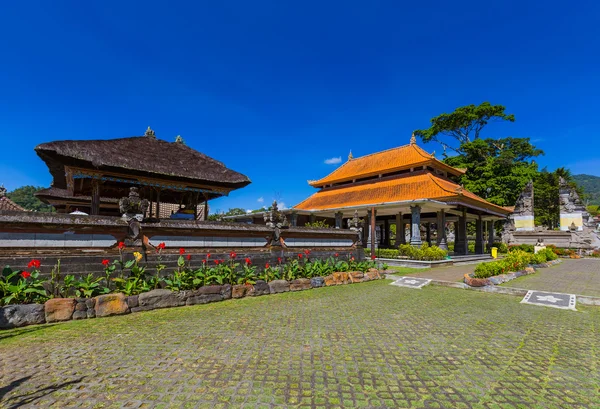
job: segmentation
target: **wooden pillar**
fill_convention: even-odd
[[[488,252],[491,252],[491,248],[493,247],[495,238],[494,225],[494,221],[489,221],[487,222],[488,226]]]
[[[466,208],[463,208],[461,217],[460,215],[457,227],[455,243],[455,254],[460,255],[468,255],[467,225],[467,217]]]
[[[421,207],[417,205],[411,207],[411,235],[410,244],[413,246],[421,246],[422,242],[420,232],[420,213]]]
[[[160,198],[161,190],[160,187],[157,191],[156,200],[156,217],[160,219]]]
[[[335,215],[335,227],[336,229],[340,229],[344,226],[342,226],[343,218],[343,213],[341,212],[336,212]]]
[[[403,220],[403,215],[400,211],[396,216],[396,246],[398,246],[402,244],[406,244],[405,231],[405,224]]]
[[[91,203],[90,214],[93,215],[99,215],[100,207],[100,181],[96,179],[92,179],[92,188]]]
[[[387,247],[391,246],[390,245],[390,234],[389,223],[388,219],[385,219],[384,221],[384,225],[382,241],[384,246]]]
[[[426,224],[426,242],[427,242],[430,247],[431,245],[431,224],[432,223],[428,222]]]
[[[446,221],[445,210],[441,209],[438,213],[438,221],[437,232],[438,230],[437,244],[440,248],[447,251],[448,250],[446,232]]]
[[[475,250],[475,254],[483,254],[484,252],[484,246],[483,227],[483,223],[481,214],[479,214],[477,219],[476,222],[476,235]]]
[[[370,226],[370,230],[369,228],[370,234],[371,256],[375,255],[376,245],[376,211],[374,207],[371,208]]]

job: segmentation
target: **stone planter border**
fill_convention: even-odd
[[[497,285],[510,281],[525,275],[534,274],[538,268],[546,268],[560,263],[563,261],[559,259],[551,261],[541,264],[531,265],[520,271],[503,274],[486,278],[474,278],[473,273],[469,274],[464,274],[464,283],[471,287],[481,287]]]
[[[115,293],[103,295],[92,298],[54,298],[49,300],[44,304],[29,304],[9,305],[0,307],[0,329],[8,329],[37,324],[50,323],[126,314],[163,308],[186,306],[222,301],[233,298],[240,298],[306,290],[315,288],[365,282],[384,278],[379,271],[372,269],[366,273],[356,272],[335,273],[326,277],[303,278],[290,281],[282,280],[276,280],[269,282],[259,280],[253,285],[213,285],[201,287],[195,290],[175,292],[165,289],[157,289],[134,296],[126,296],[121,293]]]

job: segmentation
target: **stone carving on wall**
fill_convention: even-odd
[[[515,209],[513,214],[519,216],[534,216],[534,192],[533,181],[529,181],[523,190],[516,203],[515,204]]]

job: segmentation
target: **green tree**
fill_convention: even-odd
[[[28,185],[16,189],[7,194],[7,197],[17,204],[26,209],[26,210],[42,212],[54,212],[55,210],[52,206],[44,203],[35,196],[35,193],[45,188]]]
[[[550,172],[545,168],[534,178],[534,212],[536,225],[542,225],[552,229],[557,228],[559,224],[559,215],[560,211],[559,198],[559,181],[561,177],[576,190],[582,198],[582,189],[578,186],[571,173],[568,169],[563,167],[557,168],[554,172]]]
[[[488,102],[484,102],[477,106],[473,104],[457,108],[450,114],[444,113],[431,119],[431,127],[427,129],[415,130],[415,135],[421,137],[424,142],[428,142],[432,141],[440,143],[444,148],[445,153],[447,148],[460,153],[463,144],[469,143],[480,138],[480,134],[482,130],[489,122],[502,121],[507,121],[514,122],[515,118],[513,114],[506,114],[504,105],[492,105]],[[440,138],[443,136],[449,137],[456,140],[453,147]]]
[[[231,208],[226,212],[221,212],[218,210],[214,213],[209,215],[208,220],[213,221],[219,220],[221,218],[225,216],[232,216],[243,215],[247,214],[246,210],[245,210],[241,208]]]
[[[538,168],[534,158],[544,153],[530,143],[529,138],[517,138],[509,137],[497,139],[476,139],[470,142],[463,142],[460,147],[460,154],[446,159],[445,162],[453,167],[466,168],[466,173],[461,177],[460,181],[466,189],[482,197],[495,204],[502,206],[513,206],[522,190],[529,180],[535,179],[538,173]]]

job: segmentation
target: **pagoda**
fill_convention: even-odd
[[[93,215],[120,215],[119,204],[120,199],[129,196],[130,188],[134,187],[141,197],[149,202],[149,217],[161,218],[165,216],[160,206],[182,209],[196,219],[198,213],[208,214],[208,200],[228,195],[232,191],[251,183],[247,176],[229,169],[222,163],[186,145],[181,137],[177,137],[174,142],[168,142],[157,138],[155,132],[148,127],[144,135],[124,138],[101,140],[67,140],[44,143],[35,148],[36,153],[46,163],[53,178],[52,186],[35,194],[43,201],[54,206],[59,212],[68,213],[77,210]]]
[[[432,244],[431,226],[433,222],[438,227],[435,244],[447,250],[447,235],[445,226],[450,222],[454,223],[455,240],[454,255],[464,255],[468,254],[467,222],[476,222],[475,252],[481,255],[484,251],[484,226],[488,232],[488,241],[490,248],[494,238],[493,221],[504,220],[510,213],[510,209],[495,205],[463,188],[457,181],[466,171],[449,166],[418,146],[413,133],[409,144],[395,148],[355,158],[351,154],[346,162],[324,178],[308,182],[319,191],[294,207],[295,212],[334,219],[336,228],[343,228],[343,219],[351,219],[356,212],[365,219],[367,228],[363,230],[365,242],[370,243],[373,232],[371,226],[377,225],[379,236],[378,244],[385,247],[390,245],[390,224],[395,223],[397,227],[396,244],[422,245],[421,231],[423,226],[426,233],[426,241]],[[410,239],[406,241],[406,223],[410,226]]]

